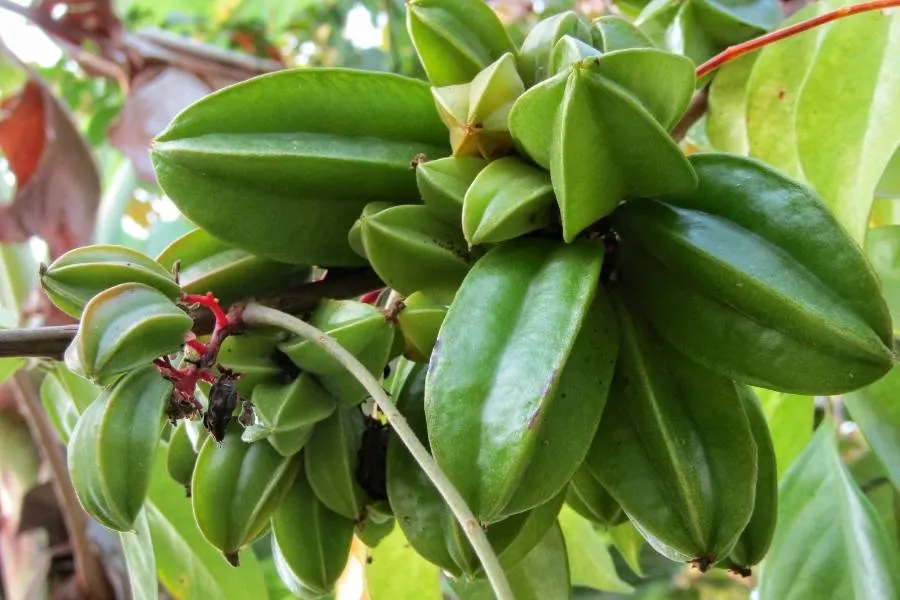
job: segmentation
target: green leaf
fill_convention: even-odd
[[[420,153],[434,159],[448,154],[447,130],[440,121],[428,86],[423,82],[391,74],[340,69],[293,69],[265,75],[222,89],[190,106],[155,140],[150,154],[161,186],[186,217],[217,238],[259,256],[296,264],[345,265],[362,263],[347,243],[347,233],[366,204],[375,201],[417,203],[416,177],[409,164]]]
[[[895,488],[900,489],[900,404],[897,400],[900,396],[900,367],[894,367],[888,375],[874,384],[845,395],[844,400],[854,421],[859,425],[871,448],[885,468],[888,476]]]
[[[151,536],[153,543],[159,580],[172,597],[182,600],[216,600],[222,598],[233,600],[258,600],[266,597],[266,586],[261,568],[252,552],[245,550],[241,555],[241,567],[233,568],[224,558],[221,553],[210,545],[201,534],[195,522],[190,500],[185,496],[183,487],[172,480],[166,472],[165,461],[161,456],[155,464],[147,502],[145,506]],[[163,442],[162,451],[168,451]]]
[[[0,244],[0,308],[11,311],[17,315],[21,313],[23,306],[37,283],[38,277],[37,265],[29,244]]]
[[[5,358],[0,360],[0,383],[1,383],[14,374],[26,362],[22,359],[16,358]]]
[[[749,153],[749,144],[746,119],[747,99],[747,83],[759,53],[755,52],[729,62],[718,71],[709,89],[709,104],[706,123],[706,133],[712,145],[716,150],[745,155]]]
[[[760,591],[760,600],[783,600],[789,598],[831,599],[862,598],[869,600],[886,600],[900,597],[900,561],[894,541],[889,536],[873,507],[855,484],[841,461],[833,429],[834,422],[829,418],[824,421],[806,449],[786,475],[780,489],[778,524],[763,574]]]
[[[72,372],[63,363],[55,363],[41,383],[40,392],[42,403],[63,443],[67,443],[81,413],[102,393],[102,389],[84,378]]]
[[[591,523],[566,506],[559,514],[559,522],[565,539],[570,569],[571,585],[581,586],[623,594],[634,593],[634,588],[619,578],[608,545],[606,537],[595,529]]]
[[[889,225],[889,226],[870,229],[867,234],[865,243],[866,253],[873,268],[880,278],[882,285],[882,292],[886,300],[891,313],[895,332],[900,325],[900,225]]]
[[[813,396],[806,396],[787,394],[761,388],[753,388],[763,404],[763,408],[772,438],[775,451],[778,476],[780,480],[803,450],[811,438],[814,427],[815,402]]]
[[[640,577],[644,577],[644,572],[640,564],[641,552],[643,548],[644,539],[635,527],[629,520],[612,528],[608,532],[611,540],[622,557],[628,566],[634,574]]]
[[[898,146],[880,179],[876,192],[878,197],[895,198],[900,197],[900,146]]]
[[[120,538],[127,567],[133,600],[158,600],[159,594],[154,553],[146,512],[142,509],[134,523],[135,532],[120,532]]]
[[[396,528],[380,542],[376,548],[369,551],[372,562],[366,567],[366,576],[368,584],[368,590],[372,600],[390,600],[406,598],[414,598],[418,600],[438,600],[442,598],[439,582],[440,572],[438,568],[418,555],[409,544],[400,528]]]
[[[746,119],[751,154],[764,160],[786,173],[808,183],[816,190],[855,239],[862,242],[875,190],[892,154],[900,142],[900,71],[896,67],[896,57],[900,55],[900,13],[887,14],[879,11],[840,20],[768,46],[760,54],[749,80]],[[828,0],[808,6],[793,16],[794,21],[820,14],[845,4],[837,0]]]

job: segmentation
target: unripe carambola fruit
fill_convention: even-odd
[[[479,173],[466,192],[463,206],[462,223],[463,233],[470,246],[485,243],[499,243],[547,226],[555,215],[556,201],[549,173],[533,166],[516,157],[505,157],[492,162]]]
[[[653,41],[637,27],[623,17],[612,15],[607,15],[594,20],[591,26],[593,45],[603,52],[609,52],[631,48],[650,48],[654,47]]]
[[[562,37],[567,35],[584,42],[590,44],[592,39],[590,28],[587,22],[573,11],[567,11],[540,21],[529,33],[523,43],[518,59],[518,68],[524,82],[529,87],[541,82],[551,75],[551,55],[556,44]]]
[[[654,49],[635,48],[584,58],[528,90],[518,98],[509,114],[509,129],[519,148],[533,160],[550,172],[562,222],[564,239],[569,242],[597,220],[610,214],[623,199],[686,191],[696,188],[696,175],[683,153],[666,131],[676,123],[690,102],[695,86],[694,66],[684,57]],[[580,45],[572,49],[577,59]],[[561,50],[561,56],[573,56]]]
[[[587,465],[582,465],[571,479],[566,497],[566,503],[581,516],[605,527],[612,527],[629,520],[621,507],[591,472]]]
[[[324,595],[331,591],[346,565],[354,532],[354,521],[330,511],[315,495],[302,469],[289,491],[272,517],[272,550],[278,564],[279,574],[289,575],[287,584],[297,583],[318,595]]]
[[[336,411],[326,419],[316,424],[314,431],[303,452],[306,476],[316,495],[324,505],[338,514],[355,521],[362,517],[368,497],[357,480],[357,469],[365,422],[361,412],[356,406],[339,405]]]
[[[649,321],[667,342],[706,367],[742,382],[785,392],[804,394],[835,394],[857,389],[882,377],[893,365],[891,318],[876,277],[861,250],[812,191],[758,161],[725,154],[699,154],[690,159],[701,181],[697,189],[688,193],[630,201],[614,213],[611,223],[621,238],[618,255],[622,287],[631,306]]]
[[[454,156],[423,162],[416,167],[417,185],[424,204],[431,210],[434,215],[452,225],[458,226],[462,215],[463,202],[467,189],[478,174],[489,162],[479,157],[452,157]]]
[[[455,156],[480,156],[489,160],[506,154],[512,149],[512,139],[509,132],[508,115],[513,103],[526,89],[516,69],[515,58],[511,53],[506,53],[475,76],[470,83],[434,88],[432,90],[440,117],[449,130],[451,147]]]
[[[389,359],[395,333],[393,325],[387,321],[383,312],[372,305],[355,301],[326,300],[321,303],[309,320],[310,324],[325,332],[352,354],[376,377],[380,377]],[[313,341],[297,338],[293,338],[279,345],[280,350],[302,370],[314,374],[324,388],[343,403],[354,405],[364,400],[368,395],[362,386],[345,368]]]
[[[604,250],[592,240],[569,245],[542,239],[522,239],[495,247],[473,267],[451,305],[430,361],[425,404],[429,440],[436,460],[481,521],[488,524],[547,502],[560,493],[583,460],[602,413],[617,348],[614,317],[604,292],[597,289]]]
[[[728,556],[750,519],[754,507],[757,470],[757,449],[743,405],[733,382],[689,360],[661,341],[648,325],[632,315],[620,297],[614,296],[622,346],[609,399],[586,461],[588,469],[619,504],[655,549],[673,560],[690,561],[703,571]]]
[[[162,265],[140,252],[126,247],[111,245],[93,245],[74,249],[62,255],[41,271],[41,284],[49,299],[61,310],[72,317],[79,318],[88,301],[102,291],[119,284],[131,282],[142,283],[158,290],[172,300],[178,298],[180,290],[171,273],[166,271]]]
[[[387,487],[389,499],[399,525],[410,543],[420,555],[456,576],[466,575],[473,576],[480,572],[480,565],[471,546],[446,503],[430,480],[400,440],[394,436],[389,440],[387,460]],[[563,501],[563,494],[559,495],[548,502],[529,511],[524,512],[487,526],[487,536],[505,569],[512,568],[526,556],[530,550],[538,544],[546,532],[554,523]],[[427,369],[425,365],[415,365],[397,399],[397,406],[419,439],[427,446],[424,406],[424,394]]]
[[[302,460],[296,456],[288,458],[280,456],[268,442],[263,441],[247,444],[241,440],[241,428],[234,424],[228,431],[221,445],[209,437],[199,452],[192,480],[192,501],[194,516],[201,533],[215,547],[220,550],[231,564],[238,565],[238,552],[264,532],[272,515],[290,488],[302,464]]]
[[[111,377],[151,363],[154,358],[176,352],[181,348],[185,336],[193,325],[193,320],[168,297],[158,290],[141,283],[124,283],[103,291],[88,302],[82,314],[78,332],[65,353],[66,366],[97,382],[107,382]]]
[[[758,471],[756,485],[756,495],[753,513],[750,521],[738,540],[728,559],[740,572],[749,574],[750,567],[759,563],[765,556],[771,543],[776,524],[778,497],[778,479],[776,459],[772,438],[759,399],[752,389],[742,384],[736,384],[751,426],[758,453]]]
[[[145,500],[157,453],[161,433],[166,419],[165,412],[172,390],[172,384],[164,380],[153,366],[148,365],[125,375],[91,404],[80,417],[68,443],[68,465],[74,488],[81,504],[89,514],[106,527],[119,531],[131,531]]]
[[[190,485],[197,456],[187,431],[184,420],[175,427],[169,440],[166,462],[167,471],[174,481],[185,486],[187,496],[191,495]]]
[[[320,386],[312,374],[303,373],[287,384],[273,381],[260,383],[253,389],[252,402],[259,427],[268,431],[267,439],[282,456],[290,456],[300,451],[312,434],[313,426],[333,413],[337,405],[337,400]]]
[[[158,262],[168,268],[179,262],[179,284],[183,292],[202,294],[211,292],[221,304],[227,305],[246,297],[250,294],[259,295],[307,280],[311,271],[308,267],[288,264],[257,257],[247,251],[238,249],[215,238],[205,231],[198,228],[180,237],[167,246],[157,258]]]
[[[485,67],[505,53],[516,51],[506,30],[493,10],[482,0],[412,0],[407,3],[407,28],[418,56],[431,83],[436,86],[445,86],[469,82]]]
[[[428,362],[438,336],[439,331],[447,312],[447,306],[432,300],[420,292],[416,292],[405,299],[403,310],[398,314],[397,319],[400,331],[405,342],[404,357],[417,362]]]
[[[434,216],[428,207],[421,205],[405,205],[387,209],[364,219],[361,226],[362,240],[366,255],[373,269],[384,282],[402,294],[408,295],[420,290],[438,301],[450,301],[469,269],[473,260],[459,226],[453,226]]]

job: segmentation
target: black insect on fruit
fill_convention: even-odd
[[[227,427],[239,400],[236,386],[239,375],[232,371],[220,367],[221,374],[212,385],[209,395],[209,405],[203,417],[203,424],[216,441],[220,442],[224,439]]]
[[[357,467],[355,475],[360,487],[374,500],[387,500],[386,483],[386,457],[390,428],[377,419],[366,416],[366,426],[362,436],[362,442],[358,454]]]

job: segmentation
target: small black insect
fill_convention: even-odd
[[[362,436],[362,442],[358,454],[356,473],[356,479],[362,489],[374,500],[387,500],[386,483],[386,451],[391,429],[376,419],[366,416],[366,427]]]
[[[206,412],[203,416],[203,425],[217,442],[221,442],[225,436],[226,431],[239,400],[239,396],[236,387],[239,375],[232,371],[220,367],[221,374],[212,385],[209,396],[209,404]]]

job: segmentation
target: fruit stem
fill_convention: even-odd
[[[505,574],[483,528],[466,504],[464,499],[446,476],[409,426],[381,385],[358,360],[331,337],[306,322],[280,311],[254,303],[248,303],[242,312],[243,323],[248,326],[275,326],[291,332],[318,345],[343,366],[369,393],[401,440],[441,494],[461,526],[479,559],[498,600],[513,600],[514,598]]]
[[[183,294],[181,298],[181,303],[188,305],[197,304],[208,308],[214,315],[216,328],[224,328],[228,326],[228,318],[211,291],[206,294]]]
[[[695,72],[698,80],[730,61],[751,52],[778,41],[842,18],[857,14],[900,6],[900,0],[870,0],[870,1],[841,7],[837,9],[768,33],[745,42],[728,48],[699,66]]]

